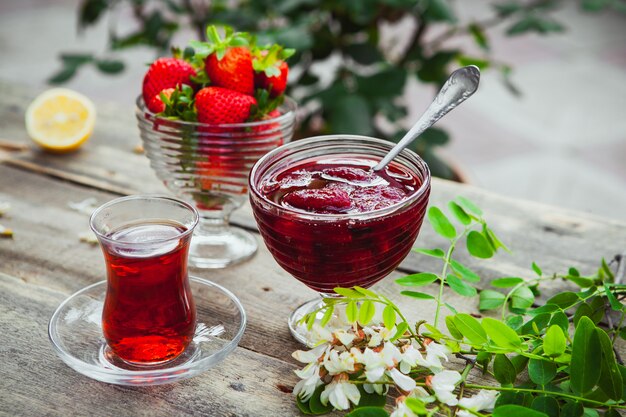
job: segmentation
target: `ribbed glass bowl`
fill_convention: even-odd
[[[143,100],[140,96],[136,103],[136,115],[143,145],[152,167],[169,190],[179,197],[194,204],[200,214],[201,219],[192,239],[189,257],[190,265],[201,268],[220,268],[246,260],[256,252],[257,244],[255,237],[242,229],[229,227],[229,215],[246,201],[249,171],[257,160],[268,152],[290,141],[295,127],[295,102],[288,97],[279,108],[280,116],[272,119],[249,123],[214,125],[170,120],[158,117],[147,109]]]

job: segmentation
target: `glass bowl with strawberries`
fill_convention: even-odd
[[[284,61],[294,52],[276,45],[261,47],[254,45],[246,34],[234,33],[228,27],[223,39],[214,27],[208,27],[207,32],[208,42],[191,42],[183,53],[175,53],[174,57],[159,58],[150,66],[143,80],[142,95],[137,99],[136,116],[145,151],[156,174],[174,194],[193,203],[200,213],[201,219],[192,239],[189,257],[190,265],[201,268],[222,268],[248,259],[257,251],[256,237],[241,228],[229,227],[230,214],[245,202],[247,194],[247,177],[252,166],[263,155],[291,140],[296,122],[296,103],[284,94],[289,66]]]
[[[250,171],[250,198],[255,219],[268,250],[283,269],[325,298],[339,296],[333,288],[358,286],[368,288],[389,274],[406,257],[418,235],[425,214],[430,192],[430,172],[425,162],[414,152],[405,149],[382,171],[371,170],[388,152],[394,144],[380,139],[349,135],[332,135],[305,139],[286,144],[262,157]],[[299,321],[307,313],[316,311],[325,304],[319,297],[298,307],[289,318],[289,327],[295,339],[311,346],[317,342]]]

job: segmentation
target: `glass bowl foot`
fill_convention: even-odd
[[[255,253],[258,247],[256,239],[251,233],[238,228],[229,227],[219,233],[203,234],[194,234],[191,243],[189,255],[189,264],[194,267],[199,268],[222,268],[245,261],[252,257]]]

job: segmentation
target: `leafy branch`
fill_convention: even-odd
[[[532,264],[533,277],[503,277],[491,281],[493,289],[477,290],[473,285],[480,281],[481,276],[453,258],[459,243],[464,241],[470,255],[484,259],[492,257],[500,248],[509,251],[488,225],[481,210],[468,199],[460,197],[448,204],[451,217],[435,206],[428,211],[428,219],[435,232],[449,241],[448,250],[419,248],[415,252],[442,260],[442,268],[440,273],[423,272],[396,279],[404,288],[437,284],[436,297],[427,293],[407,290],[400,293],[419,300],[433,300],[436,304],[434,325],[421,321],[412,326],[396,304],[383,295],[361,287],[334,289],[341,297],[327,299],[326,305],[302,319],[310,328],[316,324],[327,327],[340,305],[345,307],[346,323],[328,340],[319,343],[307,369],[317,371],[308,379],[316,384],[314,392],[306,392],[302,386],[296,386],[299,408],[308,415],[349,408],[350,403],[332,403],[340,391],[351,392],[353,405],[350,417],[388,417],[389,413],[384,409],[386,392],[393,387],[400,393],[392,416],[429,416],[433,415],[498,417],[599,416],[598,411],[609,417],[619,416],[619,410],[626,410],[626,371],[615,345],[619,338],[626,338],[624,323],[626,319],[626,285],[622,284],[615,270],[621,271],[623,260],[620,255],[610,262],[602,260],[595,274],[583,275],[573,267],[564,274],[545,275],[536,263]],[[502,320],[456,312],[444,299],[444,285],[460,295],[477,298],[480,310],[498,310]],[[579,287],[580,291],[563,291],[548,299],[545,304],[536,307],[536,296],[544,283],[555,280],[565,280]],[[466,362],[462,372],[446,370],[441,360],[452,354]],[[470,383],[467,378],[475,371],[481,372],[489,383],[482,384]],[[438,324],[443,305],[453,313],[445,317],[445,333]],[[375,320],[377,304],[383,309],[382,322]],[[481,390],[477,395],[468,398],[466,390]],[[358,392],[347,387],[351,385],[358,387]],[[315,321],[322,314],[321,324]]]

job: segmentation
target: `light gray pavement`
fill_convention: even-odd
[[[491,30],[493,56],[515,68],[513,79],[524,95],[518,99],[508,92],[495,72],[485,72],[479,92],[458,110],[446,117],[441,124],[452,133],[453,141],[445,150],[446,154],[460,165],[475,185],[503,194],[568,207],[626,221],[626,16],[610,14],[592,15],[582,13],[569,1],[569,5],[557,15],[570,28],[566,34],[544,37],[533,35],[511,38],[503,37],[501,27]],[[59,66],[57,55],[59,51],[105,51],[108,22],[104,21],[80,37],[76,32],[76,1],[1,0],[0,8],[0,78],[26,83],[44,89],[46,79]],[[146,63],[154,57],[150,51],[135,49],[123,54],[129,66],[122,76],[106,77],[89,68],[66,86],[83,92],[97,101],[108,100],[130,109],[139,90]],[[407,96],[412,108],[409,120],[415,120],[433,96],[434,89],[411,82],[407,88]],[[463,19],[484,17],[489,2],[473,0],[469,2],[457,2]],[[122,14],[117,24],[124,29],[132,30],[132,19]],[[451,39],[448,46],[469,45],[465,39]],[[176,41],[185,44],[190,34],[182,34]],[[427,36],[436,36],[436,29]]]

